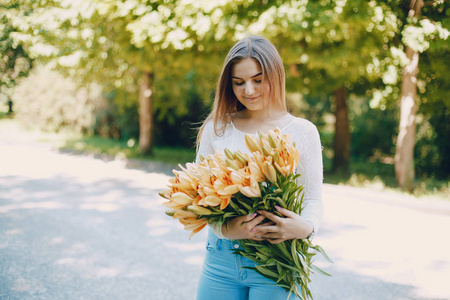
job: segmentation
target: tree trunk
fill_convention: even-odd
[[[417,109],[416,101],[417,91],[417,79],[419,58],[419,54],[406,45],[405,51],[410,63],[403,68],[402,81],[400,112],[400,117],[399,132],[396,145],[395,162],[395,170],[397,182],[400,187],[407,190],[412,191],[413,187],[413,182],[415,177],[414,164],[414,151],[416,128],[415,120]],[[422,0],[412,0],[408,17],[418,17],[424,4]]]
[[[153,126],[152,103],[152,93],[151,88],[153,81],[153,73],[149,72],[144,72],[141,77],[139,83],[139,130],[139,148],[141,154],[149,154],[152,152],[153,144]]]
[[[8,104],[8,115],[13,113],[13,109],[11,108],[13,108],[13,104],[12,100],[8,97],[7,106]]]
[[[335,100],[335,124],[334,147],[333,172],[342,171],[346,173],[349,169],[350,147],[350,134],[349,127],[348,110],[346,102],[346,88],[342,87],[334,92]]]

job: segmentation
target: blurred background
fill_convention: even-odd
[[[450,158],[450,106],[449,1],[354,0],[286,1],[252,0],[183,1],[157,0],[146,1],[48,0],[1,0],[0,9],[0,121],[11,120],[29,128],[61,133],[58,147],[79,151],[89,151],[124,157],[175,163],[183,163],[194,159],[196,130],[211,108],[215,85],[227,52],[236,41],[249,34],[262,35],[274,43],[282,58],[286,68],[288,108],[293,115],[309,119],[318,127],[324,148],[325,182],[404,189],[417,195],[436,194],[444,197],[449,192]]]
[[[448,230],[450,223],[450,85],[449,1],[439,0],[334,0],[287,0],[0,0],[0,299],[194,299],[205,251],[206,229],[190,240],[182,225],[165,215],[158,192],[165,188],[176,164],[194,161],[197,129],[211,108],[214,91],[226,54],[237,41],[249,34],[263,35],[276,46],[285,64],[288,108],[291,114],[310,120],[318,127],[324,149],[324,222],[314,241],[322,246],[334,261],[332,265],[318,258],[317,265],[333,275],[329,278],[318,274],[310,284],[316,300],[404,300],[450,300],[448,285],[450,270]]]

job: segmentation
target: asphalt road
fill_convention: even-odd
[[[32,133],[25,134],[9,121],[0,120],[0,299],[194,299],[204,253],[205,231],[188,240],[188,235],[178,223],[166,216],[157,192],[164,188],[170,175],[170,169],[163,165],[107,159],[58,152],[46,144],[36,142]],[[329,185],[324,185],[323,191],[325,210],[324,225],[314,241],[323,246],[334,261],[333,265],[320,258],[316,264],[334,276],[315,275],[311,287],[316,300],[383,299],[450,299],[450,203],[431,199],[418,199],[402,194]]]

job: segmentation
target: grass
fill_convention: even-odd
[[[123,140],[108,139],[96,136],[89,137],[69,138],[59,148],[63,150],[72,150],[97,154],[105,154],[117,157],[139,159],[149,161],[156,161],[170,164],[174,164],[192,162],[195,160],[195,149],[191,149],[171,147],[165,147],[155,146],[151,154],[145,155],[140,154],[138,146],[135,140],[131,139],[127,141]]]
[[[346,185],[381,190],[391,190],[403,193],[405,192],[398,187],[395,175],[395,171],[394,164],[383,163],[379,161],[360,160],[354,159],[350,162],[349,173],[332,173],[331,168],[332,160],[324,158],[324,181],[325,183]],[[429,177],[424,178],[416,178],[414,185],[413,195],[419,197],[427,197],[432,196],[444,200],[449,200],[448,196],[450,193],[450,184],[448,180],[442,180]]]

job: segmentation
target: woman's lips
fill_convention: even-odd
[[[246,97],[245,96],[246,100],[250,101],[254,101],[258,99],[260,96],[255,96],[257,97]]]

